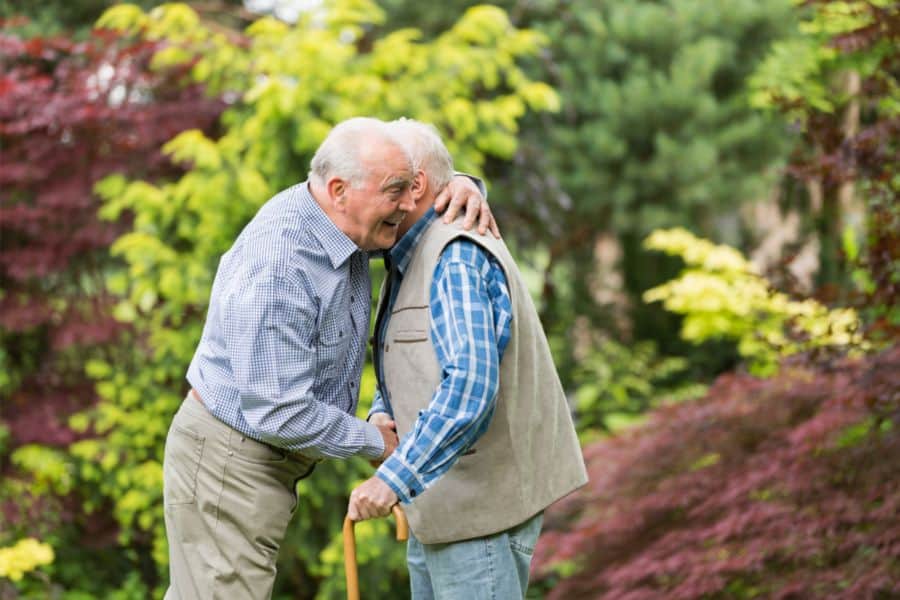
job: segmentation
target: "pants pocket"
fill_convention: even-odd
[[[196,495],[197,477],[201,462],[205,437],[196,432],[172,422],[166,441],[164,460],[164,503],[170,505],[195,503]]]
[[[523,557],[530,561],[542,526],[543,518],[542,512],[510,530],[509,531],[509,540],[511,549]]]

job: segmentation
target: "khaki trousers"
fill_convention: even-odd
[[[164,600],[243,599],[268,599],[271,595],[279,547],[297,503],[296,482],[312,473],[315,460],[288,454],[244,436],[212,416],[201,402],[189,394],[174,418],[167,436],[163,468],[164,484],[165,522],[169,546],[170,584]]]

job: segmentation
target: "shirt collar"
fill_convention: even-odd
[[[311,232],[319,241],[334,268],[338,269],[342,265],[356,252],[361,250],[350,238],[346,236],[324,212],[309,190],[309,185],[308,181],[300,185],[300,200],[301,214],[309,220]]]
[[[433,205],[404,235],[391,249],[389,253],[391,264],[395,266],[402,275],[408,266],[413,254],[413,250],[424,235],[430,224],[438,217]]]

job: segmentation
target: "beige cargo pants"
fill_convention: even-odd
[[[244,436],[212,416],[197,398],[189,394],[173,420],[166,441],[164,461],[164,488],[165,522],[169,546],[170,584],[164,600],[247,599],[270,599],[276,571],[276,560],[281,542],[297,502],[296,481],[310,474],[315,464],[314,460],[289,455]]]

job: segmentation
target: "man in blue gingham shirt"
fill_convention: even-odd
[[[167,437],[163,470],[165,518],[170,555],[170,584],[165,600],[217,597],[268,598],[271,593],[278,549],[297,501],[295,481],[309,474],[318,458],[360,456],[374,459],[386,457],[398,444],[394,430],[355,418],[370,312],[369,252],[390,247],[396,240],[400,221],[414,206],[409,189],[414,173],[408,153],[381,120],[358,118],[336,125],[313,157],[309,181],[279,193],[261,208],[221,259],[214,283],[202,336],[186,377],[193,388],[174,418]],[[478,207],[489,213],[478,197],[466,207],[470,224]],[[450,217],[467,197],[465,191],[451,202]]]

